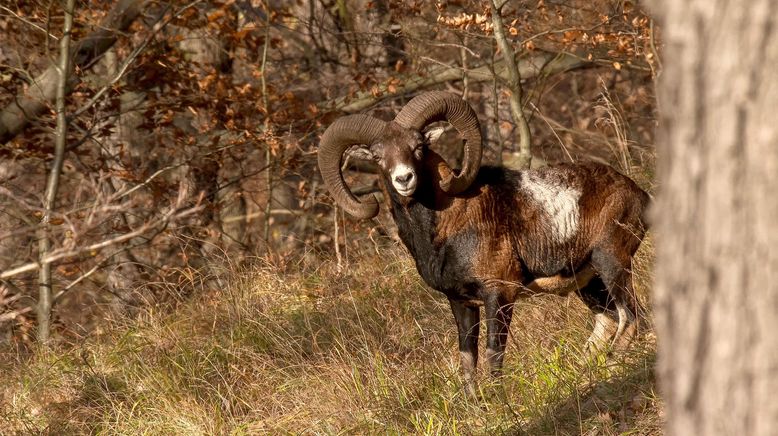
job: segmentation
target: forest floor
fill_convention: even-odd
[[[445,297],[422,284],[409,257],[400,249],[351,260],[342,274],[331,261],[282,269],[266,264],[233,274],[236,279],[219,291],[195,296],[169,310],[150,309],[131,319],[107,321],[101,332],[77,344],[62,344],[27,357],[9,352],[0,362],[0,434],[372,434],[449,434],[606,435],[661,434],[662,406],[654,384],[655,338],[649,317],[651,244],[647,241],[637,257],[635,284],[646,313],[639,336],[627,352],[596,361],[584,359],[581,350],[593,322],[586,308],[576,297],[541,296],[517,302],[502,383],[494,383],[480,367],[480,401],[466,398],[461,387],[455,325]]]

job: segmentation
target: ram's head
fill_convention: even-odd
[[[370,196],[363,201],[357,199],[344,182],[341,167],[344,151],[351,149],[352,156],[375,161],[398,194],[411,197],[416,190],[427,146],[442,130],[425,131],[426,126],[438,121],[448,121],[464,139],[464,153],[461,172],[450,172],[450,176],[440,181],[440,188],[449,195],[455,195],[467,189],[474,180],[479,170],[482,150],[480,128],[476,114],[466,102],[454,94],[435,91],[420,95],[411,100],[397,115],[393,121],[387,122],[365,115],[351,115],[340,118],[327,129],[322,137],[318,157],[319,167],[326,186],[339,205],[350,214],[360,219],[372,218],[378,214],[378,203],[374,196]]]

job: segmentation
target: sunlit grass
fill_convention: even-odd
[[[317,268],[282,272],[268,265],[234,275],[235,281],[223,290],[199,296],[168,313],[149,312],[116,325],[99,337],[36,355],[0,375],[0,433],[197,434],[442,434],[659,434],[659,407],[653,380],[654,345],[650,331],[645,331],[626,354],[599,361],[583,359],[581,349],[592,323],[586,309],[576,298],[536,297],[517,304],[503,380],[497,384],[481,371],[481,401],[465,398],[459,376],[455,326],[446,299],[423,285],[407,256],[391,254],[352,261],[347,273],[337,274],[335,266],[326,260]],[[636,264],[638,291],[647,294],[646,254]]]

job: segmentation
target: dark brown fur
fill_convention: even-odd
[[[439,156],[429,150],[420,166],[418,188],[410,198],[399,195],[385,175],[384,186],[401,238],[415,259],[420,274],[429,285],[449,296],[460,333],[460,348],[467,380],[471,382],[477,359],[477,338],[472,338],[479,317],[477,306],[485,305],[489,333],[487,353],[493,372],[500,371],[513,304],[518,297],[539,292],[561,294],[577,291],[595,312],[615,318],[618,304],[633,313],[630,272],[631,260],[645,232],[642,219],[649,197],[632,181],[608,166],[592,163],[574,165],[562,164],[528,172],[484,167],[471,187],[458,196],[449,197],[439,189],[438,183],[447,170]],[[581,194],[577,204],[580,218],[576,231],[567,241],[554,240],[546,212],[524,188],[528,176],[580,190]]]

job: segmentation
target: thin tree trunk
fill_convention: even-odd
[[[65,0],[63,34],[60,40],[60,48],[59,61],[57,66],[58,78],[56,93],[56,113],[57,121],[55,139],[55,153],[48,180],[44,200],[44,212],[40,226],[38,255],[41,260],[41,267],[39,271],[39,297],[37,310],[38,330],[38,339],[41,344],[47,344],[50,334],[50,320],[52,300],[52,286],[51,263],[44,260],[51,248],[49,234],[51,216],[54,209],[59,185],[59,181],[64,159],[67,130],[67,121],[65,109],[65,98],[68,90],[67,85],[70,68],[70,42],[73,23],[73,12],[75,0]]]
[[[778,4],[771,0],[722,0],[713,4],[705,0],[653,0],[662,19],[665,56],[659,87],[661,121],[658,138],[658,171],[661,189],[654,212],[658,244],[655,293],[655,312],[659,350],[659,373],[665,403],[668,435],[778,435],[778,324],[778,195],[778,127],[775,108],[778,96],[775,74],[778,69]]]
[[[266,252],[269,253],[271,248],[270,237],[271,215],[272,204],[273,166],[273,162],[270,143],[266,140],[266,154],[265,158],[267,167],[266,171],[267,199],[265,210],[263,236],[266,246]],[[271,133],[270,110],[269,106],[268,91],[266,81],[267,55],[270,37],[270,18],[268,14],[265,24],[265,39],[263,47],[260,78],[261,82],[263,106],[265,113],[264,132],[267,139]]]
[[[521,168],[529,168],[531,163],[531,155],[530,148],[531,140],[529,124],[523,112],[522,105],[523,94],[522,90],[520,73],[515,61],[515,53],[506,38],[501,13],[501,9],[505,2],[496,0],[491,0],[492,10],[492,17],[494,28],[494,37],[500,50],[503,54],[508,74],[508,82],[509,100],[512,118],[516,124],[519,134],[518,142],[519,146],[519,152],[517,160],[517,166]]]
[[[336,0],[337,15],[345,34],[343,39],[345,42],[350,54],[351,62],[354,67],[358,67],[361,57],[357,39],[355,35],[355,29],[352,15],[348,9],[348,6],[345,0]]]
[[[462,99],[467,100],[469,92],[470,85],[468,76],[467,72],[468,68],[468,56],[467,47],[468,39],[465,35],[462,39],[462,48],[460,48],[460,54],[462,70],[462,82],[463,84]]]
[[[496,79],[490,88],[493,103],[491,106],[493,113],[493,122],[491,126],[491,133],[493,137],[492,139],[496,145],[495,149],[496,155],[496,161],[497,165],[503,165],[503,151],[504,147],[500,123],[499,102],[499,97]]]
[[[143,135],[138,126],[140,122],[140,115],[135,112],[143,98],[134,93],[125,92],[120,96],[119,113],[116,117],[114,133],[105,143],[103,150],[103,158],[112,176],[103,183],[103,191],[109,196],[114,195],[118,189],[123,189],[125,182],[113,174],[120,174],[123,169],[118,160],[122,153],[122,147],[128,147],[131,155],[148,155],[148,150],[138,151],[139,147],[147,148],[138,138]],[[119,304],[124,306],[126,302],[132,301],[131,295],[141,275],[138,261],[130,250],[120,250],[114,257],[114,265],[108,270],[106,281],[112,294],[118,296]],[[116,77],[119,72],[118,58],[115,50],[109,49],[105,55],[106,69],[110,78]],[[120,211],[115,218],[124,229],[133,227],[132,217],[124,211]],[[111,223],[112,228],[106,235],[110,238],[119,236],[115,223]],[[128,106],[127,100],[132,101]]]

